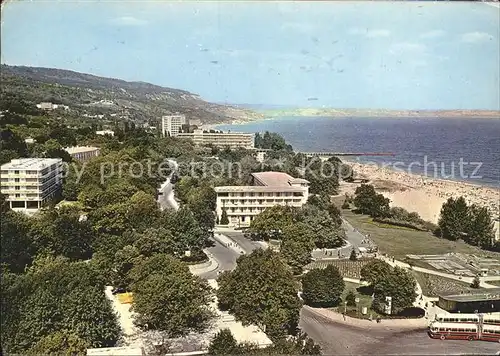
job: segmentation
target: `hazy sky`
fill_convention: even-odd
[[[338,2],[150,2],[16,1],[5,4],[2,13],[1,46],[1,61],[5,64],[55,67],[128,80],[142,81],[192,91],[207,100],[220,102],[354,108],[425,109],[500,109],[499,54],[500,9],[484,3],[428,2]]]

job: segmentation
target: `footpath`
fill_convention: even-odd
[[[224,246],[230,248],[234,251],[239,254],[245,254],[245,251],[233,240],[226,236],[222,234],[218,233],[214,233],[214,239],[220,243]]]
[[[209,261],[200,264],[190,265],[189,264],[189,269],[192,274],[197,275],[201,275],[205,273],[211,272],[215,270],[219,267],[219,263],[218,262],[214,257],[208,250],[204,250],[209,259]]]
[[[378,258],[394,266],[398,266],[404,268],[411,269],[418,272],[440,276],[446,278],[464,282],[467,283],[472,283],[474,277],[465,277],[459,276],[452,274],[441,272],[425,268],[415,266],[411,267],[409,264],[397,260],[393,260],[390,258],[382,256],[378,256]],[[495,288],[499,287],[494,285],[486,283],[489,280],[500,280],[500,277],[494,276],[489,276],[487,277],[480,277],[480,287],[490,289]]]

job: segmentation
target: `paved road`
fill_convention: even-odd
[[[244,237],[244,235],[241,231],[237,230],[223,229],[216,229],[217,232],[226,236],[233,241],[243,250],[248,254],[249,253],[256,249],[264,247],[262,243],[257,241],[253,241]]]
[[[324,250],[314,250],[312,254],[313,258],[317,260],[324,259],[337,259],[339,256],[339,250],[341,256],[345,257],[349,257],[353,248],[366,247],[371,246],[367,243],[363,243],[366,237],[358,231],[354,229],[352,225],[346,220],[342,218],[342,227],[344,228],[346,235],[347,245],[336,249],[326,249],[327,254],[324,253]]]
[[[165,182],[161,186],[159,190],[158,201],[161,209],[172,208],[176,210],[180,207],[179,206],[175,199],[174,195],[173,186],[170,180],[173,174],[178,168],[178,166],[176,162],[172,160],[168,160],[169,164],[172,169],[172,172]]]
[[[214,246],[207,249],[213,256],[217,261],[219,265],[218,268],[213,271],[200,274],[200,277],[204,279],[217,279],[218,273],[220,271],[233,270],[236,266],[236,261],[239,256],[234,250],[223,245],[216,241]]]
[[[491,342],[473,342],[457,340],[436,340],[429,338],[424,330],[404,332],[397,332],[381,330],[369,331],[333,322],[310,311],[302,308],[300,322],[300,327],[321,346],[323,355],[386,355],[390,354],[407,355],[413,354],[428,355],[472,354],[493,355],[500,350],[499,344]]]
[[[410,354],[430,355],[437,354],[441,355],[448,354],[472,354],[493,355],[500,350],[499,344],[487,342],[475,342],[447,340],[443,341],[429,338],[424,330],[405,332],[397,332],[385,330],[370,331],[336,323],[306,309],[302,309],[299,324],[302,329],[321,346],[323,355],[356,355],[363,354],[367,355]],[[219,270],[232,270],[236,265],[237,253],[231,249],[218,243],[209,250],[220,263]],[[246,239],[240,231],[229,231],[225,230],[220,232],[229,237],[248,253],[261,246],[259,243]],[[217,277],[217,270],[201,276],[208,279]],[[357,240],[362,241],[362,237]]]

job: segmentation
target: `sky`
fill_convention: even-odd
[[[190,91],[209,101],[239,104],[258,104],[312,107],[395,109],[477,109],[500,110],[500,9],[492,5],[475,2],[342,2],[186,1],[182,2],[124,1],[10,1],[2,5],[1,62],[5,64],[61,68],[132,81],[141,81]]]

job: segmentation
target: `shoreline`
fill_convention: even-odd
[[[463,196],[468,204],[475,204],[479,206],[489,208],[494,224],[496,238],[500,239],[500,208],[499,204],[500,198],[500,188],[460,181],[427,177],[419,174],[397,171],[390,168],[372,164],[366,164],[344,160],[345,163],[350,165],[358,177],[369,179],[368,184],[372,184],[378,192],[391,200],[390,207],[400,207],[412,212],[417,212],[424,220],[437,223],[442,205],[448,198],[456,198]],[[339,195],[354,194],[355,189],[361,184],[341,182]]]

